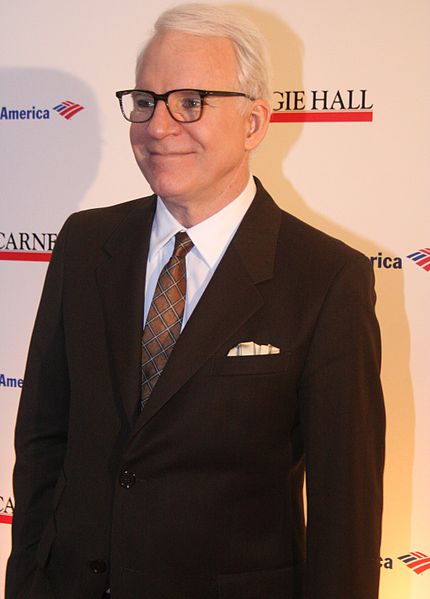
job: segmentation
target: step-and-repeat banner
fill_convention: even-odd
[[[361,250],[372,260],[377,279],[378,313],[383,335],[383,377],[388,419],[384,530],[381,552],[381,599],[428,599],[430,595],[430,453],[429,348],[430,328],[430,196],[429,189],[430,5],[426,0],[363,0],[359,4],[335,0],[260,0],[244,2],[236,6],[256,22],[268,39],[274,67],[273,94],[274,113],[267,138],[253,158],[253,169],[282,207],[302,219]],[[150,189],[134,162],[129,146],[127,125],[121,115],[113,91],[134,86],[134,60],[158,13],[175,3],[162,0],[153,3],[137,0],[60,3],[49,0],[0,3],[0,415],[0,595],[3,591],[4,570],[10,547],[10,527],[14,506],[11,478],[13,462],[13,433],[29,338],[50,253],[63,220],[73,211],[120,202],[147,194]]]

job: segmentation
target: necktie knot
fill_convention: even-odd
[[[182,231],[175,234],[175,247],[173,252],[173,256],[179,258],[184,258],[191,249],[193,247],[193,243],[186,232]]]

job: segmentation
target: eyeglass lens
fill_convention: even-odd
[[[198,93],[192,90],[182,90],[180,91],[175,91],[169,94],[167,102],[169,112],[174,119],[181,122],[192,122],[200,119],[203,104],[203,100]],[[134,91],[122,97],[122,104],[125,117],[133,122],[144,122],[150,119],[155,109],[156,101],[150,93]]]

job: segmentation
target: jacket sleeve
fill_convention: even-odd
[[[305,448],[307,501],[307,552],[304,599],[374,599],[378,597],[382,500],[382,481],[384,457],[385,416],[380,379],[380,335],[374,309],[375,300],[373,271],[367,259],[358,253],[341,268],[332,281],[320,310],[313,336],[300,389]]]
[[[16,599],[25,595],[37,568],[37,550],[42,535],[52,515],[54,497],[66,450],[69,403],[69,385],[62,318],[62,293],[64,269],[64,256],[68,225],[67,221],[58,237],[48,270],[31,340],[18,413],[15,435],[16,460],[13,477],[15,506],[12,529],[12,550],[8,563],[6,577],[6,599]]]

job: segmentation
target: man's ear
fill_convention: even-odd
[[[247,126],[248,124],[245,140],[245,149],[249,151],[257,147],[263,139],[265,135],[270,121],[271,109],[267,101],[261,98],[259,98],[254,101],[252,106],[247,115]]]

